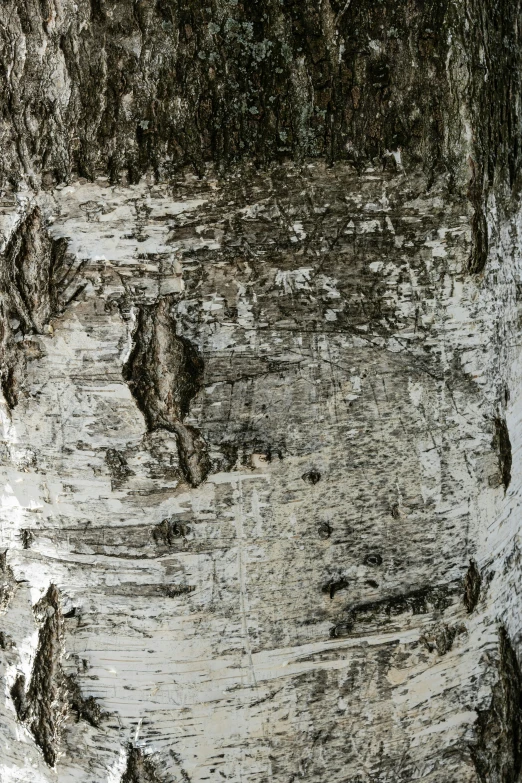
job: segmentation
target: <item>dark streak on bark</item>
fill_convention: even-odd
[[[132,747],[129,750],[126,769],[121,779],[121,783],[161,783],[159,778],[155,767],[151,759],[146,756],[140,748]]]
[[[306,482],[312,485],[316,484],[320,481],[321,477],[320,472],[315,469],[311,469],[311,470],[307,472],[302,475],[302,479]]]
[[[497,450],[499,459],[499,466],[501,477],[501,481],[506,491],[511,481],[512,454],[510,438],[506,420],[498,416],[495,420],[495,432],[493,442],[493,447]]]
[[[322,592],[329,594],[331,600],[335,595],[338,591],[342,590],[349,586],[348,580],[342,578],[336,581],[332,581],[322,587]]]
[[[12,569],[7,563],[7,550],[0,554],[0,612],[5,610],[9,604],[14,594],[16,587],[16,581]]]
[[[480,597],[480,595],[482,580],[479,570],[475,561],[471,560],[464,581],[464,596],[463,598],[466,609],[468,613],[472,613],[476,607]]]
[[[370,624],[380,625],[388,623],[395,617],[403,614],[422,615],[430,612],[441,613],[452,603],[452,593],[456,591],[455,587],[442,585],[434,587],[426,587],[403,595],[395,596],[377,601],[357,604],[347,607],[344,617],[331,629],[330,636],[334,638],[347,635],[358,626],[364,626]]]
[[[171,546],[178,542],[181,539],[186,539],[186,537],[190,531],[190,527],[183,523],[179,522],[174,519],[165,519],[153,529],[152,534],[154,541],[163,543],[164,545]]]
[[[488,251],[488,233],[486,210],[489,193],[494,186],[506,183],[514,198],[511,205],[505,203],[509,210],[516,205],[522,184],[521,175],[522,129],[520,125],[518,96],[522,89],[521,79],[522,45],[522,9],[519,3],[503,0],[493,3],[476,0],[467,0],[465,18],[468,27],[461,32],[470,61],[470,99],[475,128],[474,139],[474,160],[470,161],[472,171],[468,193],[474,212],[472,223],[473,245],[469,266],[470,273],[481,273],[485,269]]]
[[[21,529],[20,534],[23,549],[30,549],[34,536],[30,529]]]
[[[62,724],[70,710],[76,714],[77,720],[84,719],[94,726],[98,725],[102,714],[93,697],[83,699],[78,685],[72,675],[65,675],[61,666],[63,620],[58,589],[51,584],[46,594],[34,607],[35,615],[40,625],[36,652],[28,688],[23,674],[17,677],[10,693],[19,720],[25,723],[31,732],[47,763],[51,767],[55,766]]]
[[[133,474],[133,472],[128,465],[124,455],[116,449],[112,448],[106,451],[105,460],[110,472],[112,481],[111,482],[112,489],[116,489]]]
[[[73,675],[65,675],[65,681],[68,693],[68,699],[71,711],[75,713],[77,722],[83,719],[96,729],[99,726],[103,715],[101,708],[93,696],[83,697],[79,686],[76,679]]]
[[[5,249],[0,268],[0,386],[10,409],[16,406],[23,383],[26,360],[32,357],[35,347],[34,342],[27,339],[30,335],[43,333],[52,316],[59,315],[83,287],[77,285],[77,277],[82,264],[66,265],[65,258],[67,245],[64,239],[53,240],[46,231],[39,208],[34,208],[20,223],[13,233]]]
[[[24,693],[25,677],[19,676],[11,690],[11,694],[19,719],[27,724],[48,765],[53,767],[56,761],[59,727],[64,705],[64,698],[60,665],[61,645],[61,616],[58,589],[52,584],[46,594],[35,607],[35,613],[42,623],[39,633],[38,643],[28,691]]]
[[[471,748],[472,758],[481,783],[517,783],[522,766],[522,677],[516,655],[506,630],[501,626],[499,634],[498,680],[493,687],[491,705],[487,710],[479,711],[475,728],[476,732],[476,741]]]
[[[445,623],[440,626],[435,627],[432,633],[423,635],[421,639],[428,651],[432,652],[436,649],[439,655],[443,656],[451,650],[455,639],[458,634],[465,631],[465,626],[458,625],[454,626],[450,626]]]
[[[183,424],[184,418],[188,414],[191,401],[202,385],[204,365],[202,358],[194,346],[186,339],[176,334],[176,321],[171,311],[174,302],[173,297],[166,296],[153,305],[141,306],[133,338],[134,344],[128,360],[123,369],[123,376],[145,418],[149,432],[163,428],[175,433],[177,439],[181,470],[186,480],[193,486],[197,486],[204,481],[210,469],[210,463],[205,442],[196,428]]]

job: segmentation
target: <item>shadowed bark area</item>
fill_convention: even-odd
[[[8,606],[13,597],[16,587],[16,581],[12,570],[7,561],[7,551],[0,553],[0,612],[4,611]]]
[[[64,716],[64,698],[62,678],[60,666],[61,648],[61,615],[58,592],[55,586],[51,586],[46,594],[35,607],[35,612],[41,623],[35,657],[28,689],[25,693],[25,677],[20,674],[11,690],[11,694],[19,719],[26,722],[47,763],[51,766],[55,766],[60,723]]]
[[[470,564],[464,580],[464,602],[467,612],[469,613],[473,612],[477,605],[480,597],[482,582],[481,575],[476,563],[472,560]]]
[[[498,417],[495,420],[495,426],[494,445],[498,451],[499,459],[499,467],[502,485],[506,491],[509,486],[511,481],[512,457],[511,444],[506,420]]]

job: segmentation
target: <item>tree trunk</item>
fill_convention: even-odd
[[[521,9],[515,0],[68,0],[5,0],[0,11],[1,276],[0,299],[1,462],[0,591],[0,780],[4,783],[180,783],[227,780],[233,783],[516,783],[522,779],[522,649],[520,505],[522,447],[521,264]]]

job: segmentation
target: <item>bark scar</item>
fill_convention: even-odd
[[[156,304],[141,307],[133,337],[133,347],[128,360],[123,369],[123,376],[145,418],[149,432],[164,428],[176,434],[181,470],[188,483],[196,487],[204,481],[210,469],[210,461],[206,444],[199,431],[194,427],[185,424],[184,420],[189,411],[191,401],[198,392],[203,382],[204,362],[196,347],[187,339],[178,335],[176,331],[176,320],[172,313],[172,296],[162,297]]]

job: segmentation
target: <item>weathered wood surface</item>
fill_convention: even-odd
[[[521,335],[522,233],[519,199],[520,78],[517,4],[419,2],[216,3],[176,2],[29,2],[5,3],[0,13],[4,80],[2,97],[1,300],[1,616],[0,782],[133,783],[199,781],[347,783],[517,783],[522,762],[520,644]]]

